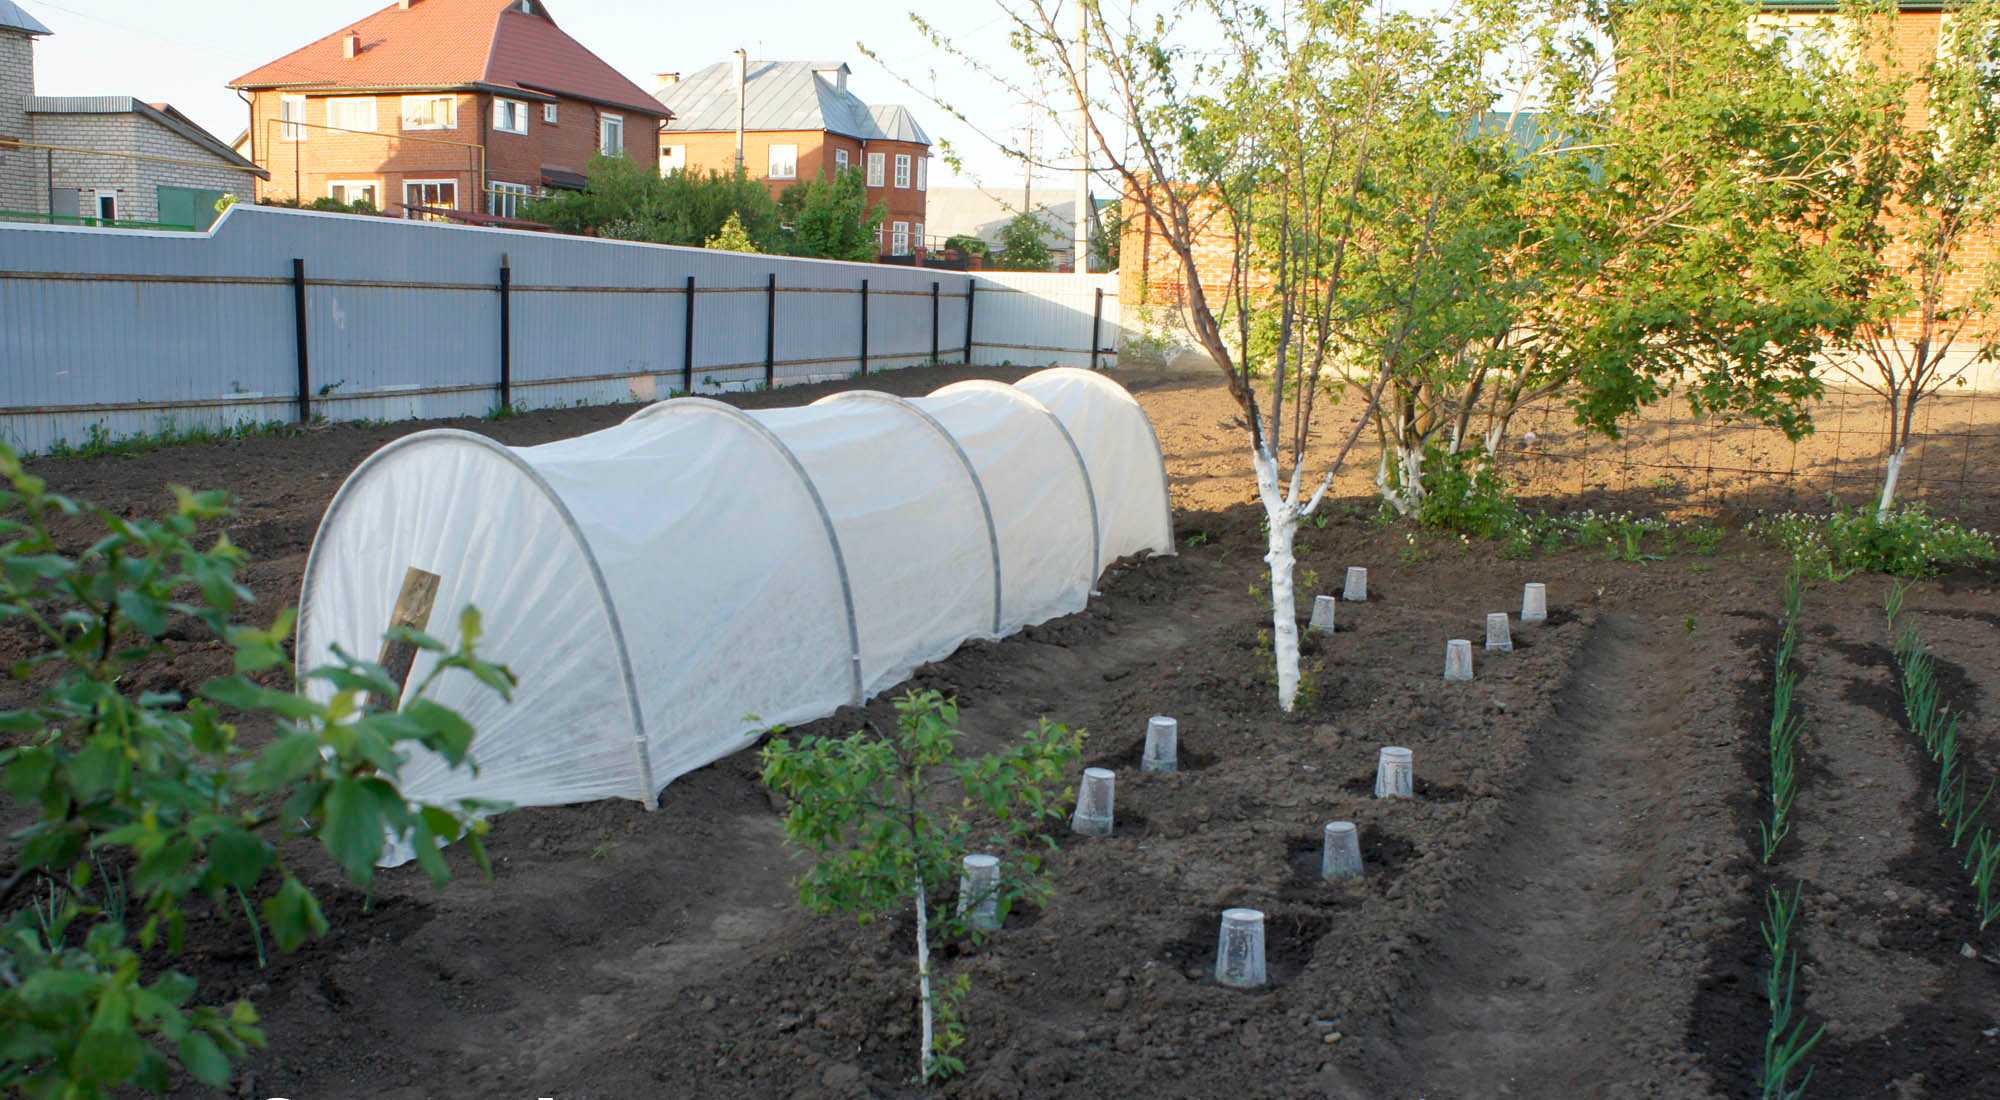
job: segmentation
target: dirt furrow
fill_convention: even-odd
[[[1420,1095],[1436,1100],[1482,1097],[1699,1097],[1711,1094],[1680,1049],[1684,1011],[1693,994],[1700,943],[1722,902],[1729,838],[1726,810],[1698,803],[1686,769],[1730,768],[1730,754],[1718,750],[1727,725],[1687,692],[1699,651],[1670,636],[1680,628],[1664,621],[1603,615],[1549,721],[1536,735],[1534,763],[1479,884],[1459,899],[1376,1055],[1377,1095]]]

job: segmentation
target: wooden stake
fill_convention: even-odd
[[[406,627],[426,631],[440,585],[441,576],[412,566],[408,569],[391,618],[390,627]],[[385,702],[389,710],[397,709],[412,669],[417,650],[415,645],[406,641],[385,639],[378,662],[398,688],[396,697]]]

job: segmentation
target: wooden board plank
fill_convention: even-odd
[[[441,580],[439,575],[412,566],[408,568],[389,624],[390,628],[401,626],[419,630],[427,630]],[[398,709],[418,648],[409,642],[385,639],[378,662],[398,688],[397,697],[387,701],[388,710]]]

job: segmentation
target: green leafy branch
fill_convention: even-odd
[[[466,608],[456,646],[405,628],[391,636],[437,655],[434,669],[408,696],[381,668],[337,652],[335,664],[310,671],[326,700],[265,686],[252,677],[282,669],[294,615],[285,610],[266,628],[235,621],[252,596],[236,575],[246,556],[222,534],[200,549],[201,527],[232,514],[227,494],[174,488],[175,508],[156,519],[129,519],[52,493],[0,445],[0,624],[23,630],[34,651],[8,670],[22,690],[0,715],[0,784],[37,819],[7,838],[13,868],[0,887],[0,912],[13,911],[0,930],[0,1089],[27,1097],[92,1100],[128,1084],[164,1092],[178,1067],[212,1087],[226,1085],[234,1062],[265,1042],[251,1003],[199,1004],[195,980],[165,965],[184,950],[188,910],[201,904],[225,922],[241,911],[262,951],[265,934],[287,953],[328,930],[321,904],[288,862],[279,844],[286,837],[314,837],[354,881],[366,884],[390,834],[406,836],[435,881],[448,877],[439,841],[462,837],[483,867],[481,804],[414,805],[395,786],[404,752],[417,745],[456,765],[466,761],[473,727],[424,695],[439,675],[461,671],[506,696],[514,677],[477,656],[480,616]],[[231,651],[233,671],[202,684],[193,696],[136,687],[143,663],[207,638]],[[54,531],[90,523],[104,531],[79,552],[68,554]],[[237,722],[272,723],[276,734],[259,748],[244,743]],[[32,884],[46,890],[46,901],[19,907],[16,896]]]

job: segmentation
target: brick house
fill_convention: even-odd
[[[848,88],[849,66],[839,62],[746,61],[742,76],[743,163],[750,176],[765,181],[774,196],[791,184],[850,168],[864,173],[870,204],[887,209],[879,235],[882,255],[906,256],[926,249],[929,138],[903,106],[868,106]],[[674,115],[661,132],[660,165],[663,174],[675,170],[733,172],[736,162],[739,91],[737,61],[711,65],[683,80],[672,74],[659,77],[658,101]]]
[[[540,0],[402,0],[230,82],[250,94],[249,142],[253,160],[271,174],[259,198],[358,201],[411,216],[452,212],[463,221],[513,217],[522,199],[552,188],[580,189],[591,157],[601,152],[653,162],[658,154],[658,126],[671,115],[658,102],[558,28]]]
[[[128,96],[47,97],[34,95],[33,39],[52,32],[9,0],[0,0],[0,211],[71,218],[158,222],[205,228],[216,218],[215,205],[224,193],[250,196],[257,182],[258,169],[210,133],[165,103],[146,103]]]

